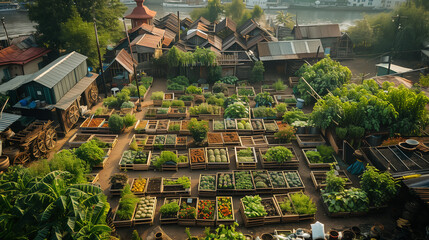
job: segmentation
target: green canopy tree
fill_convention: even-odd
[[[199,17],[203,17],[212,22],[218,20],[223,12],[225,10],[224,9],[220,1],[221,0],[209,0],[207,6],[204,8],[198,8],[193,10],[190,14],[191,18],[195,20],[199,18]]]
[[[285,13],[284,11],[278,11],[276,16],[275,19],[275,23],[278,25],[282,25],[291,29],[294,27],[295,23],[295,22],[293,19],[294,16],[288,12]]]

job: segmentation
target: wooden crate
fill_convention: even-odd
[[[284,201],[285,198],[289,200],[291,203],[290,197],[288,194],[277,194],[279,195],[274,195],[274,198],[275,202],[280,210],[281,218],[281,222],[283,223],[298,222],[299,220],[299,216],[296,212],[295,207],[291,204],[291,206],[294,212],[294,214],[283,214],[283,213],[280,207],[280,203]]]
[[[156,196],[161,196],[162,190],[163,188],[162,177],[150,177],[147,183],[146,191],[147,195]],[[153,185],[157,185],[159,186],[159,190],[153,190],[148,187]]]
[[[263,168],[268,169],[298,169],[299,163],[299,161],[296,153],[292,147],[288,147],[288,149],[292,151],[293,156],[291,160],[286,162],[281,163],[275,162],[269,162],[263,157],[266,153],[268,149],[267,148],[263,148],[259,149],[259,157]]]
[[[160,223],[161,225],[166,224],[177,224],[178,221],[177,212],[175,217],[165,218],[162,217],[162,214],[160,214]],[[172,197],[170,198],[168,197],[164,199],[163,205],[164,205],[174,200],[177,200],[177,203],[180,204],[180,198],[178,197]]]
[[[132,218],[128,220],[120,220],[116,219],[116,214],[118,210],[119,206],[119,203],[118,205],[115,209],[114,214],[112,220],[113,218],[113,224],[115,227],[116,228],[125,227],[129,227],[133,226],[134,221],[133,220],[135,212],[135,211],[137,204],[136,205],[134,208]],[[120,203],[120,200],[119,201]]]
[[[253,133],[253,128],[252,128],[250,119],[244,118],[242,119],[235,119],[237,127],[237,130],[236,130],[239,135],[252,135]],[[251,127],[250,129],[239,129],[238,126],[239,123],[244,122],[242,121],[246,122],[242,124],[249,123]]]
[[[239,162],[237,154],[240,150],[248,148],[246,147],[234,147],[235,158],[236,162],[236,168],[242,170],[247,170],[256,169],[257,165],[257,159],[255,149],[254,147],[250,147],[253,153],[254,161],[255,162]]]
[[[190,135],[190,132],[188,128],[186,127],[189,122],[189,120],[182,120],[181,122],[180,135]]]
[[[197,210],[198,197],[181,197],[179,206],[181,206],[183,202],[184,202],[191,206],[191,207],[195,207],[197,209],[194,211],[198,211]],[[195,226],[196,224],[196,218],[194,219],[180,219],[179,217],[178,221],[178,225],[187,226]],[[189,199],[192,199],[192,203],[187,203],[188,198]]]
[[[265,148],[269,146],[268,142],[265,135],[253,135],[252,138],[254,145],[255,149],[260,148]]]
[[[221,225],[219,224],[228,225],[233,225],[235,222],[236,221],[234,211],[233,200],[231,196],[225,196],[221,197],[216,197],[216,225]],[[231,209],[232,219],[220,219],[219,216],[219,205],[218,203],[220,198],[226,198],[230,201],[231,205]]]
[[[152,216],[149,218],[143,218],[139,219],[135,218],[137,210],[137,208],[135,211],[133,217],[133,224],[136,225],[151,225],[153,224],[156,210],[157,202],[157,198],[155,197],[149,197],[155,200],[152,211]]]
[[[268,171],[264,170],[252,170],[251,173],[253,180],[253,181],[255,184],[255,190],[256,194],[260,194],[265,195],[263,194],[272,195],[273,188],[271,180],[269,176]],[[261,172],[266,174],[267,177],[266,181],[267,187],[263,188],[258,188],[256,185],[255,177],[255,173],[258,173],[256,172]]]
[[[168,178],[163,178],[163,179],[162,195],[166,197],[171,197],[180,196],[182,197],[191,196],[191,188],[183,188],[183,186],[178,184],[172,185],[164,185],[167,180],[175,180],[179,179],[175,177],[170,177]],[[191,181],[191,177],[189,177],[190,182]],[[179,189],[174,189],[174,188],[178,188]]]
[[[146,183],[143,191],[141,192],[133,192],[134,195],[139,196],[144,196],[146,193],[146,191],[148,183],[149,178],[143,178],[141,179],[146,179]],[[131,189],[132,189],[136,180],[139,180],[139,178],[132,178],[131,181]]]
[[[207,133],[208,145],[210,147],[220,147],[224,146],[223,138],[221,133],[213,132],[209,132]]]
[[[317,134],[296,134],[297,140],[298,143],[301,148],[310,147],[316,147],[320,145],[326,145],[326,142],[322,136],[323,135]]]
[[[332,155],[333,162],[331,163],[311,163],[306,154],[307,151],[317,151],[317,149],[313,148],[309,149],[302,149],[303,154],[306,161],[307,165],[310,169],[319,168],[330,168],[332,164],[337,164],[337,163],[336,159],[334,155]]]
[[[181,121],[170,120],[169,122],[168,129],[168,133],[171,134],[178,134],[180,133],[180,129]],[[173,125],[178,125],[179,127],[180,128],[176,131],[175,129],[174,131],[170,129],[171,126],[175,126]]]
[[[217,211],[216,206],[216,199],[212,198],[204,199],[199,198],[198,200],[196,210],[197,208],[197,213],[196,226],[213,227],[216,225],[216,215]],[[201,200],[208,200],[212,201],[214,206],[213,219],[202,219],[198,218],[198,211],[199,205]]]
[[[177,136],[176,139],[176,149],[187,149],[188,147],[188,143],[187,136]]]
[[[329,171],[311,171],[310,174],[312,181],[316,189],[318,190],[323,188],[326,187],[326,182],[325,184],[326,177],[326,173]],[[346,187],[351,187],[352,185],[352,183],[345,170],[337,170],[336,173],[337,176],[343,177],[347,179],[346,184],[345,182]]]
[[[229,169],[230,161],[228,150],[228,148],[224,147],[206,147],[205,149],[205,153],[206,159],[207,169],[211,169],[215,170],[220,169]],[[226,156],[227,162],[209,162],[209,158],[208,151],[210,150],[214,150],[216,149],[224,149],[226,153]]]
[[[260,217],[248,218],[244,213],[244,205],[241,199],[240,200],[240,212],[242,216],[242,218],[244,222],[244,226],[247,227],[252,227],[263,226],[265,223],[265,218],[264,216]]]
[[[115,196],[119,196],[124,188],[125,186],[125,184],[122,188],[114,189],[113,190],[112,185],[110,185],[109,189],[110,195]],[[129,184],[131,184],[131,179],[128,179],[127,182]]]
[[[165,119],[161,120],[158,120],[158,123],[156,129],[156,133],[159,134],[166,134],[168,131],[169,121],[171,120]]]
[[[235,132],[237,131],[237,127],[235,119],[224,119],[225,129],[223,132]],[[231,127],[227,127],[231,124],[233,125]]]
[[[119,169],[122,170],[132,170],[133,168],[133,164],[130,163],[126,164],[121,164],[123,158],[125,153],[125,150],[122,154],[118,164],[119,165]]]
[[[291,143],[287,143],[281,142],[277,139],[273,136],[275,135],[267,135],[265,136],[269,146],[271,147],[278,146],[282,146],[292,148],[293,144]]]
[[[95,134],[88,134],[76,133],[69,139],[68,144],[70,148],[77,148],[81,146],[82,144],[87,142],[93,139],[94,135]],[[79,140],[77,141],[75,140],[79,138],[85,138],[85,140]]]
[[[207,156],[205,154],[205,149],[203,148],[190,148],[189,151],[189,161],[191,170],[202,170],[206,169]],[[191,157],[192,159],[192,154],[190,154],[198,149],[200,149],[200,152],[202,149],[203,155],[203,162],[193,163]]]
[[[83,133],[99,133],[99,128],[103,125],[106,120],[103,118],[88,118],[79,126],[79,130]],[[92,122],[97,122],[97,125],[92,127],[89,127],[89,124]]]
[[[153,135],[148,135],[147,140],[146,138],[146,142],[143,146],[144,149],[153,149],[154,145],[155,137],[157,136]]]
[[[256,190],[255,185],[252,174],[250,170],[247,170],[243,171],[233,171],[234,178],[234,182],[235,188],[234,194],[240,196],[245,195],[249,195],[254,194]],[[236,184],[237,180],[236,179],[236,173],[238,173],[239,172],[249,172],[251,179],[251,180],[253,187],[252,189],[237,189]]]
[[[151,134],[155,134],[157,131],[158,120],[149,120],[146,126],[145,131],[146,133]]]
[[[280,223],[281,221],[281,211],[277,204],[276,203],[273,197],[270,197],[266,198],[262,198],[262,203],[264,206],[264,203],[271,203],[272,205],[275,209],[277,213],[277,215],[271,216],[265,216],[264,223],[265,224]]]
[[[283,173],[285,177],[285,179],[288,184],[288,190],[291,191],[303,191],[305,188],[304,182],[303,182],[301,177],[298,171],[296,170],[291,170],[289,171],[283,171]],[[295,186],[288,181],[288,177],[287,176],[289,172],[297,174],[298,177],[301,184],[300,186]]]
[[[134,128],[135,132],[140,133],[144,133],[146,132],[146,128],[148,123],[148,120],[138,120]]]
[[[177,135],[175,134],[169,134],[165,135],[166,137],[166,139],[164,147],[167,148],[174,148],[176,147]],[[167,138],[172,138],[174,139],[174,143],[167,143]]]
[[[216,178],[216,191],[217,195],[230,195],[234,194],[235,190],[235,187],[234,176],[233,172],[218,172]],[[219,186],[220,176],[224,174],[226,174],[230,175],[231,179],[232,187],[231,189],[227,189],[219,188]]]
[[[213,133],[214,132],[224,132],[226,129],[225,123],[224,119],[220,120],[212,120]],[[215,124],[215,122],[218,122],[218,124],[222,124],[223,125],[223,129],[216,129],[214,128]]]
[[[145,151],[143,152],[147,152],[148,156],[147,157],[147,163],[145,164],[132,164],[132,170],[138,171],[149,170],[150,165],[151,161],[151,151]]]
[[[222,135],[223,141],[225,146],[226,145],[240,145],[240,143],[239,136],[237,132],[223,132]]]
[[[265,132],[267,134],[273,134],[279,131],[279,129],[275,120],[268,120],[264,119],[263,122],[264,120]],[[269,130],[267,128],[267,124],[268,124],[274,127],[276,129],[272,130],[273,129]]]
[[[183,155],[187,157],[188,161],[183,163],[180,163],[180,162],[177,164],[178,168],[185,168],[189,166],[189,157],[187,153],[185,154],[179,154],[178,157],[182,156]]]
[[[315,218],[315,214],[299,214],[299,221],[312,220],[316,219]],[[291,194],[297,193],[295,192],[291,192],[287,194],[289,195],[290,198],[291,196]],[[296,208],[291,200],[291,206],[292,204],[295,210]],[[300,193],[303,193],[301,190]]]
[[[249,120],[251,121],[253,131],[251,132],[254,134],[264,134],[265,132],[265,128],[264,121],[261,119],[253,119]],[[260,122],[262,127],[261,129],[257,129],[253,126],[255,122],[256,125],[256,122]]]
[[[200,174],[199,178],[198,187],[198,196],[203,197],[214,197],[216,196],[217,184],[217,175],[215,174]],[[203,176],[213,176],[215,181],[214,182],[215,187],[214,190],[206,189],[201,189],[201,180]]]
[[[278,194],[287,193],[289,190],[289,186],[286,180],[282,171],[268,171],[268,173],[270,177],[270,179],[273,185],[272,192],[274,194]],[[276,187],[273,183],[273,179],[271,175],[271,173],[276,173],[280,174],[280,178],[284,180],[285,184],[286,185],[282,185],[282,187]]]

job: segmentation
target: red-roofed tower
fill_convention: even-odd
[[[136,0],[134,1],[138,4],[137,5],[129,15],[125,16],[125,18],[130,19],[131,19],[132,24],[132,28],[139,26],[144,23],[151,25],[153,24],[153,19],[156,15],[156,11],[151,10],[147,7],[143,5],[144,1],[145,0]]]

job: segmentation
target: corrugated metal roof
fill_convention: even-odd
[[[406,68],[398,65],[392,64],[391,63],[390,69],[396,73],[402,73],[407,72],[412,70],[414,69]],[[380,63],[375,65],[377,66],[375,67],[379,67],[383,68],[388,69],[388,63]]]
[[[0,132],[4,131],[6,129],[21,117],[21,115],[12,114],[3,112],[0,116],[1,116],[0,121]]]
[[[114,59],[130,73],[133,73],[134,69],[133,68],[133,62],[130,54],[124,49],[122,49],[117,55]]]
[[[324,38],[337,37],[341,37],[341,32],[339,26],[339,24],[326,24],[324,25],[303,25],[295,26],[292,32],[295,36],[296,39],[315,39]]]
[[[14,90],[18,88],[24,84],[30,82],[32,78],[31,78],[33,74],[29,74],[31,75],[21,75],[16,77],[12,79],[7,82],[0,85],[0,93],[5,94],[8,92],[6,91]]]
[[[130,44],[133,46],[134,45],[142,46],[150,48],[157,48],[159,44],[161,41],[162,37],[155,35],[146,34],[142,35],[133,40],[134,41]]]
[[[66,110],[88,87],[89,86],[95,81],[98,76],[98,74],[91,73],[94,74],[90,77],[85,77],[83,78],[71,89],[54,105],[55,107],[64,110]]]
[[[76,52],[72,52],[68,54],[60,57],[32,75],[32,80],[49,88],[53,87],[59,82],[68,74],[87,59],[87,57],[83,55]]]
[[[323,56],[323,47],[320,39],[315,39],[313,40],[295,40],[291,41],[269,42],[262,42],[258,43],[258,51],[260,60],[265,61],[279,60],[298,59],[306,58],[315,56],[317,53],[317,48],[320,46],[319,52],[320,56]]]

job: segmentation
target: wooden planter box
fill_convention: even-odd
[[[298,222],[299,220],[299,216],[296,212],[295,208],[292,203],[291,206],[294,212],[294,214],[283,214],[282,210],[280,208],[280,203],[284,201],[285,198],[289,200],[291,202],[290,196],[287,194],[280,194],[278,195],[274,195],[275,202],[277,205],[281,215],[281,222],[283,223]]]
[[[273,116],[260,117],[256,117],[254,111],[255,108],[251,108],[250,111],[251,111],[251,115],[252,119],[267,120],[274,120],[278,118],[278,116],[277,115]]]
[[[330,168],[332,164],[336,164],[337,163],[336,159],[334,155],[332,155],[333,162],[329,163],[311,163],[306,154],[307,151],[317,151],[317,149],[302,149],[303,154],[306,161],[307,165],[310,169],[319,168]]]
[[[239,135],[251,135],[253,134],[253,130],[252,126],[250,129],[240,129],[238,128],[238,124],[242,122],[243,120],[246,123],[250,123],[250,127],[251,126],[251,122],[250,119],[235,119],[237,127],[237,133],[239,133]],[[244,123],[243,124],[244,126]]]
[[[141,192],[133,192],[134,195],[139,196],[144,196],[146,193],[146,191],[148,183],[149,178],[143,178],[141,179],[146,179],[146,184],[143,191]],[[132,189],[136,180],[139,180],[139,178],[132,178],[131,181],[131,189]]]
[[[199,120],[206,120],[217,119],[222,118],[223,114],[222,115],[222,110],[221,108],[220,113],[216,114],[202,114],[194,115],[190,114],[190,118],[197,118]]]
[[[188,113],[188,111],[186,107],[170,107],[168,114],[168,117],[173,118],[186,118]],[[184,109],[184,112],[183,112],[179,109]]]
[[[235,187],[234,176],[233,172],[219,172],[217,173],[216,182],[216,191],[217,195],[233,195],[235,192]],[[228,174],[231,178],[232,188],[229,189],[219,188],[220,180],[220,176],[223,174]]]
[[[211,147],[220,147],[224,146],[222,135],[221,133],[213,132],[208,132],[207,134],[208,146]]]
[[[188,128],[187,127],[187,126],[189,122],[189,120],[182,120],[181,123],[180,134],[183,135],[190,135],[190,132]]]
[[[284,176],[286,181],[288,185],[288,190],[291,191],[303,191],[305,188],[304,182],[303,182],[301,177],[298,171],[299,170],[293,170],[289,171],[283,171]],[[288,178],[289,173],[294,173],[295,177],[296,175],[298,179],[301,184],[299,186],[299,182],[298,184],[293,184],[295,183],[291,180],[293,179]]]
[[[206,164],[207,164],[206,168],[209,169],[217,170],[218,169],[229,169],[230,161],[228,150],[228,148],[224,147],[219,148],[215,147],[207,147],[206,149],[205,147]],[[221,149],[225,150],[226,154],[226,158],[227,162],[210,162],[208,151],[209,153],[209,150],[214,150],[216,149]]]
[[[248,171],[233,171],[234,179],[235,190],[234,194],[240,196],[245,195],[249,195],[254,194],[256,190],[255,185],[251,171],[247,170]],[[251,180],[253,187],[252,189],[237,189],[236,185],[235,185],[237,181],[236,173],[238,172],[249,172],[251,179]]]
[[[161,149],[161,150],[165,147],[166,135],[156,135],[152,137],[154,137],[154,139],[152,145],[153,149]],[[148,137],[148,140],[150,137],[152,136]]]
[[[184,201],[186,204],[192,206],[190,207],[195,207],[195,211],[197,211],[198,197],[192,197],[194,198],[188,197],[181,197],[179,206],[181,206]],[[187,226],[195,226],[196,224],[196,218],[194,219],[180,219],[179,217],[178,221],[178,225]],[[187,203],[187,199],[192,199],[192,203]]]
[[[216,196],[217,182],[217,175],[215,174],[200,174],[199,178],[198,187],[198,196],[203,197],[214,197]],[[201,189],[201,181],[203,176],[213,176],[215,181],[214,183],[215,187],[215,189],[214,190],[206,189]]]
[[[228,225],[233,225],[235,222],[236,221],[234,211],[233,200],[231,196],[226,196],[222,197],[216,197],[216,225],[221,225],[219,224]],[[220,219],[219,216],[219,212],[218,214],[219,209],[219,205],[218,203],[220,198],[228,198],[231,203],[231,209],[232,219]]]
[[[274,95],[274,99],[276,104],[277,105],[281,103],[286,103],[288,107],[294,106],[292,107],[296,106],[296,99],[294,95]],[[291,99],[293,100],[289,100],[290,102],[286,101],[288,100],[285,101],[285,99]]]
[[[222,132],[226,131],[225,120],[212,120],[213,131],[216,132]],[[224,127],[220,129],[215,129],[215,127],[214,127],[217,122],[218,125],[222,125]]]
[[[240,200],[240,210],[244,224],[245,227],[252,227],[263,226],[265,223],[265,218],[264,216],[260,217],[249,218],[245,215],[244,210],[244,205],[241,199]]]
[[[164,183],[168,180],[175,180],[179,179],[175,177],[170,177],[168,178],[163,178],[163,186],[162,195],[166,197],[183,197],[190,196],[191,194],[191,188],[183,188],[183,186],[179,184],[171,185],[164,185]],[[191,180],[191,177],[188,178]]]
[[[157,132],[158,120],[149,120],[145,129],[146,133],[151,134],[155,134]]]
[[[255,135],[253,136],[240,136],[240,145],[244,147],[254,147],[255,149],[264,148],[268,147],[268,142],[265,136],[263,135]]]
[[[237,154],[240,150],[248,148],[246,147],[235,147],[234,149],[236,164],[237,169],[243,170],[256,169],[257,165],[257,159],[255,149],[254,147],[250,147],[253,152],[253,154],[254,162],[239,162]]]
[[[100,114],[94,117],[100,118],[103,118],[107,120],[108,120],[113,113],[114,111],[114,109],[107,109],[107,110],[104,114]]]
[[[237,132],[223,132],[222,135],[223,141],[225,146],[226,145],[240,145],[240,141],[239,136]]]
[[[149,169],[151,161],[151,151],[144,151],[142,152],[146,152],[148,156],[146,164],[137,164],[133,163],[127,164],[121,164],[123,156],[125,152],[124,151],[119,162],[119,166],[120,170],[130,170],[141,171],[145,171]]]
[[[145,145],[147,141],[148,137],[148,135],[144,134],[134,134],[131,139],[129,143],[130,146],[135,139],[136,142],[138,147],[139,147],[143,148]]]
[[[237,124],[235,119],[224,119],[225,129],[224,131],[227,132],[236,132],[237,130]]]
[[[289,186],[286,180],[282,171],[268,171],[273,188],[272,189],[272,193],[275,194],[280,194],[287,193],[289,190]],[[281,187],[275,186],[273,182],[274,182],[273,177],[272,178],[271,174],[275,174],[273,173],[279,174],[281,179],[284,180],[285,185],[281,185]]]
[[[289,77],[288,82],[289,80],[289,86],[292,88],[297,85],[298,85],[299,81],[300,78],[298,77]]]
[[[161,213],[160,215],[160,224],[177,224],[178,220],[177,213],[176,213],[175,217],[163,218]],[[167,198],[169,197],[165,198],[163,205],[167,204],[167,202],[169,203],[174,200],[177,200],[177,203],[180,204],[180,198],[178,197]]]
[[[312,220],[316,219],[315,218],[315,214],[299,214],[299,221]],[[296,208],[291,200],[291,205],[292,205],[295,210]],[[288,194],[290,198],[292,193],[293,195],[293,192],[289,193]],[[302,194],[302,191],[301,192]]]
[[[168,132],[169,120],[158,120],[158,123],[156,129],[156,133],[161,134],[166,134]]]
[[[189,166],[189,157],[187,153],[185,154],[179,154],[178,157],[179,157],[183,155],[187,157],[188,161],[183,163],[180,162],[177,164],[178,168],[185,168]]]
[[[100,133],[100,127],[105,123],[106,119],[102,118],[88,118],[79,126],[79,130],[83,133]]]
[[[175,164],[165,164],[161,165],[161,171],[178,171],[178,165],[177,163]],[[173,152],[178,156],[178,151],[176,150],[170,150]]]
[[[154,107],[158,107],[162,105],[162,101],[164,100],[151,100],[153,101],[153,105]]]
[[[155,114],[156,119],[166,119],[168,118],[168,114],[170,110],[169,109],[171,108],[167,108],[159,107],[161,108],[157,108],[156,116]],[[161,110],[162,108],[162,112]]]
[[[150,177],[147,183],[146,192],[148,195],[157,196],[161,196],[163,184],[162,181],[162,177]],[[159,186],[159,188],[155,190],[156,189],[152,189],[152,186]]]
[[[253,91],[253,96],[247,96],[249,100],[253,100],[255,98],[256,94],[254,88],[255,87],[251,87],[245,86],[247,87],[236,87],[236,93],[238,97],[244,96],[246,95],[240,95],[239,92],[240,89],[249,89]]]
[[[210,227],[214,227],[216,222],[216,215],[217,211],[216,204],[216,200],[214,199],[200,199],[199,197],[198,202],[196,209],[197,209],[197,213],[196,226],[202,226],[206,227],[206,226]],[[201,200],[208,200],[212,201],[214,206],[213,219],[199,219],[198,216],[198,209],[200,201]]]
[[[166,135],[165,148],[175,148],[176,146],[177,139],[177,135],[173,134],[168,134]],[[171,140],[175,139],[174,140],[173,142],[168,142],[167,139],[173,139]]]
[[[296,134],[297,140],[298,143],[301,148],[310,147],[316,147],[320,145],[326,145],[326,143],[321,134]]]
[[[324,209],[327,216],[334,218],[342,218],[349,217],[351,216],[351,212],[330,212],[328,206],[324,201],[322,196],[320,197],[321,199],[322,205]]]
[[[278,146],[282,146],[290,148],[292,148],[293,144],[290,142],[291,143],[286,143],[282,142],[277,139],[272,135],[267,135],[265,136],[269,146],[271,147]]]
[[[119,196],[124,188],[125,186],[125,185],[121,188],[112,188],[112,187],[111,183],[109,189],[110,195],[115,196]],[[129,184],[131,184],[132,179],[128,179],[127,182]]]
[[[255,188],[256,194],[265,195],[272,195],[273,186],[269,175],[267,170],[252,170],[251,173],[253,180]],[[267,187],[263,188],[259,188],[256,186],[255,175],[257,172],[261,172],[265,173],[267,177],[266,180]]]
[[[264,134],[266,130],[265,128],[264,121],[261,119],[250,119],[250,121],[252,125],[253,132],[251,133],[256,134]],[[256,126],[259,121],[261,128],[256,128]]]
[[[133,220],[135,212],[135,211],[137,204],[136,205],[134,208],[132,218],[128,220],[117,220],[116,218],[116,214],[118,210],[119,206],[119,203],[118,205],[115,209],[114,214],[112,220],[113,218],[113,224],[115,227],[116,228],[125,227],[129,227],[133,226],[134,221]]]
[[[155,214],[157,205],[157,198],[155,197],[150,197],[155,200],[152,210],[152,216],[148,218],[141,218],[139,219],[135,218],[137,210],[136,208],[133,218],[133,221],[134,225],[152,225],[154,221]],[[137,205],[138,207],[138,204]]]
[[[178,121],[170,120],[169,123],[167,130],[169,134],[179,134],[180,132],[181,121]],[[174,131],[169,129],[171,128],[170,127],[175,125],[178,125],[179,127],[180,128],[176,131],[175,129]]]
[[[146,128],[148,123],[148,120],[138,120],[134,128],[135,132],[138,133],[144,133],[146,132]]]
[[[271,134],[275,133],[279,131],[279,129],[275,120],[264,120],[265,132],[265,133],[270,134]],[[267,126],[267,125],[272,126],[273,126],[274,129],[270,129],[270,131]]]
[[[96,134],[95,133],[94,138],[96,138],[102,142],[107,143],[110,148],[114,148],[118,141],[118,135],[114,135],[100,134]]]
[[[266,153],[268,149],[267,148],[261,149],[259,149],[259,155],[262,165],[263,168],[268,169],[298,169],[299,163],[299,161],[295,152],[293,148],[292,147],[288,147],[288,149],[292,151],[293,156],[291,160],[286,162],[280,163],[276,162],[272,162],[266,161],[267,160],[263,157]]]
[[[164,93],[163,101],[164,100],[173,100],[174,98],[174,92],[169,92],[171,93]]]
[[[131,116],[134,112],[134,109],[136,107],[131,108],[122,108],[118,111],[115,112],[117,113],[121,116],[125,116],[127,114],[131,114]]]
[[[191,170],[201,170],[206,169],[206,167],[207,157],[205,153],[205,149],[203,148],[190,148],[189,151],[189,161]],[[203,158],[203,161],[199,162],[192,162],[192,156],[194,155],[193,153],[197,151],[202,153],[202,156],[198,156]]]
[[[104,168],[105,165],[109,157],[111,152],[111,148],[102,148],[103,152],[104,150],[105,156],[103,157],[103,161],[99,164],[92,167],[94,168]]]
[[[177,136],[176,139],[176,149],[186,149],[188,148],[188,144],[187,137],[185,136]]]
[[[281,211],[273,197],[270,197],[266,198],[262,198],[262,203],[264,206],[264,203],[271,203],[275,210],[276,210],[277,214],[278,215],[270,216],[265,216],[264,224],[280,223],[282,218],[281,213]]]
[[[87,142],[91,140],[95,136],[92,134],[86,134],[76,133],[69,139],[68,143],[71,149],[72,148],[77,148],[81,146],[82,144]]]
[[[326,187],[326,182],[325,184],[326,178],[326,173],[329,171],[311,171],[310,174],[312,181],[316,189],[319,190],[325,187]],[[337,170],[338,175],[337,176],[343,177],[347,179],[346,184],[345,182],[346,187],[351,187],[352,185],[352,183],[345,170]]]

